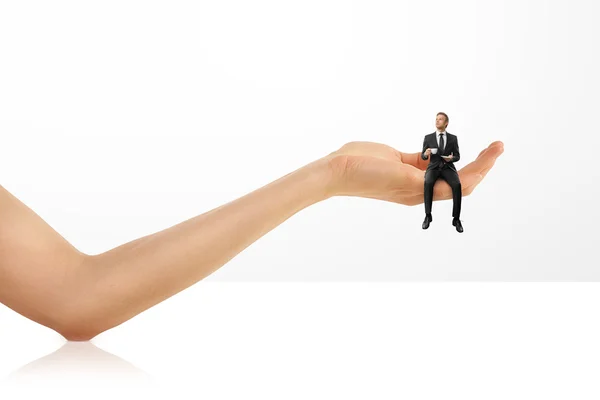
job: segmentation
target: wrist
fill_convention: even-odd
[[[314,203],[325,200],[329,198],[337,195],[338,185],[340,179],[339,156],[334,156],[330,154],[330,155],[320,158],[302,167],[298,172],[304,176],[311,183],[312,193],[312,200]]]

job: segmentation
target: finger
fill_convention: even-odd
[[[473,191],[479,184],[483,180],[484,176],[479,174],[472,174],[473,178],[470,184],[471,185],[466,186],[462,188],[462,192],[463,196],[465,196],[470,195]]]
[[[499,141],[494,141],[496,142],[493,142],[484,149],[479,153],[478,157],[480,156],[485,152],[491,148],[491,147],[501,145],[503,146],[503,142]]]
[[[495,163],[497,158],[504,152],[504,147],[502,142],[496,142],[494,142],[499,144],[491,146],[486,154],[487,158],[492,162],[488,162],[486,166],[479,172],[484,178]]]
[[[421,153],[408,153],[398,152],[400,157],[401,161],[406,164],[412,165],[412,166],[421,170],[425,170],[429,164],[429,160],[423,160],[421,157]]]
[[[491,144],[479,154],[477,159],[459,171],[459,175],[463,194],[468,194],[472,192],[474,188],[478,185],[493,166],[496,160],[504,151],[502,141],[496,141]],[[452,191],[450,185],[443,180],[438,180],[434,187],[434,199],[448,199],[452,198]]]
[[[503,153],[504,149],[503,143],[500,141],[496,141],[489,145],[486,149],[482,150],[476,160],[475,160],[464,167],[459,171],[465,174],[470,173],[482,174],[484,177],[494,164],[497,158]]]

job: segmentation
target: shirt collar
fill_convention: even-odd
[[[446,131],[441,132],[436,130],[436,135],[440,136],[438,135],[440,134],[444,134],[445,136],[446,132]]]

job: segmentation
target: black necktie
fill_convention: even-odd
[[[440,141],[439,145],[440,149],[440,155],[441,157],[444,147],[444,141],[443,134],[438,135],[440,136]]]

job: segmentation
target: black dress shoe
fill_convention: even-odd
[[[428,229],[429,225],[433,218],[426,216],[424,221],[422,225],[422,229]]]
[[[463,231],[463,228],[460,220],[458,218],[457,220],[453,220],[453,224],[456,228],[456,230],[460,233],[464,232]]]

